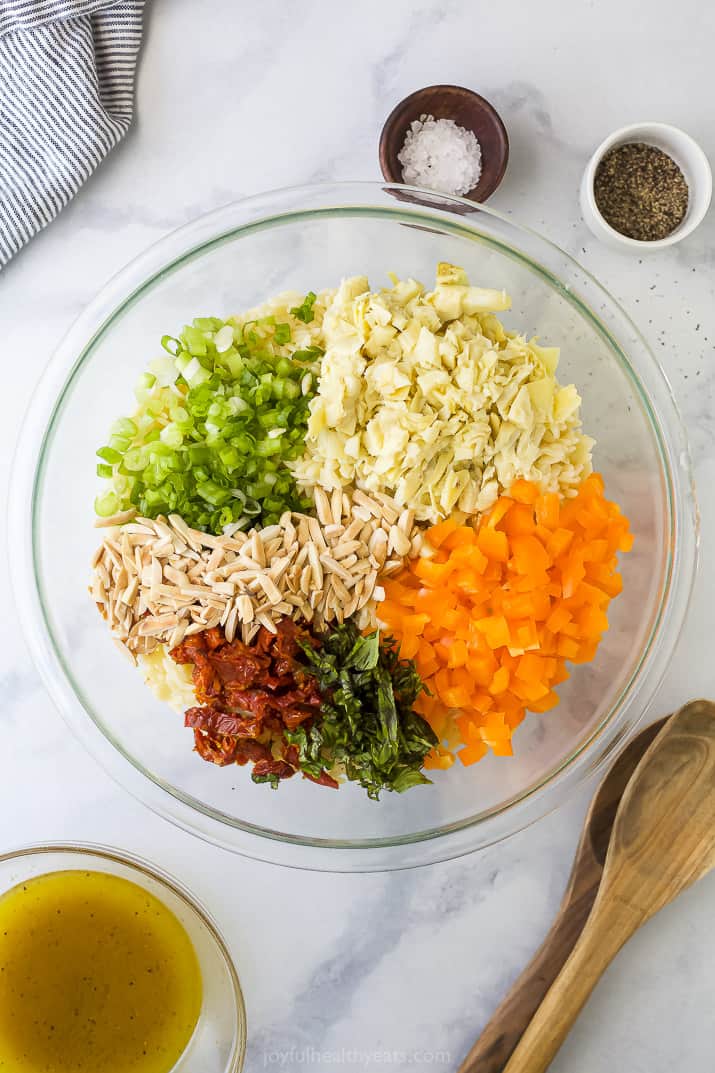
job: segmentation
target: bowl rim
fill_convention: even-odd
[[[613,244],[636,251],[652,251],[676,244],[694,232],[704,220],[710,206],[713,185],[712,170],[706,154],[697,141],[683,129],[670,124],[654,121],[645,121],[626,125],[616,129],[606,136],[597,147],[590,158],[583,175],[582,190],[588,208]],[[639,240],[623,234],[609,224],[599,209],[594,192],[595,173],[600,163],[610,150],[629,141],[638,140],[651,145],[654,132],[662,137],[664,142],[680,142],[687,146],[689,152],[701,168],[704,180],[704,199],[698,213],[685,218],[672,232],[661,239],[651,241]]]
[[[488,99],[475,91],[466,87],[450,83],[439,83],[419,88],[398,101],[387,117],[382,127],[378,144],[380,168],[387,183],[403,186],[412,189],[409,185],[402,182],[401,178],[395,174],[388,156],[387,141],[392,131],[397,128],[398,121],[403,125],[405,133],[409,124],[402,122],[402,114],[416,97],[428,91],[456,91],[472,99],[492,121],[503,142],[503,146],[499,166],[492,181],[486,185],[480,200],[474,196],[481,184],[481,180],[462,197],[473,205],[480,205],[493,195],[502,182],[509,162],[510,146],[508,132],[500,114]]]
[[[507,216],[463,199],[397,184],[347,182],[282,189],[238,201],[199,218],[168,235],[137,256],[104,287],[65,335],[36,389],[19,437],[13,468],[8,516],[11,569],[22,627],[45,686],[72,731],[118,783],[164,818],[208,841],[251,857],[301,868],[336,871],[367,871],[409,867],[458,856],[501,840],[552,810],[590,772],[600,769],[624,735],[622,723],[637,697],[644,713],[667,667],[667,657],[657,667],[656,655],[666,649],[669,659],[692,593],[698,538],[698,515],[686,436],[668,379],[644,339],[612,296],[568,254],[533,230],[516,224]],[[650,638],[621,695],[610,710],[569,755],[523,791],[490,810],[439,828],[387,839],[339,840],[291,836],[219,816],[205,805],[172,789],[121,752],[82,704],[81,696],[54,645],[34,567],[34,518],[43,454],[67,389],[102,332],[158,278],[214,245],[261,226],[314,215],[354,212],[382,213],[402,221],[431,223],[475,241],[486,237],[461,215],[464,205],[498,222],[523,242],[533,241],[607,301],[607,313],[624,327],[647,367],[648,392],[613,333],[575,289],[518,247],[488,239],[490,243],[527,262],[585,314],[611,345],[644,402],[661,457],[662,474],[666,482],[671,544],[668,573]],[[415,195],[419,208],[392,204],[406,188]],[[394,848],[401,847],[403,860],[395,861]],[[659,416],[653,410],[654,394],[658,396]],[[480,838],[472,835],[481,826]]]
[[[55,854],[79,855],[94,860],[99,859],[127,866],[131,870],[147,876],[179,898],[196,916],[215,944],[229,974],[236,1016],[236,1033],[231,1053],[224,1073],[241,1073],[245,1058],[247,1035],[245,1002],[237,970],[232,955],[216,921],[203,903],[181,880],[145,858],[130,851],[106,844],[81,841],[48,841],[22,844],[0,853],[0,865],[24,858]],[[38,875],[48,875],[60,870],[53,868]],[[14,888],[9,886],[6,890],[0,890],[0,897]],[[183,1058],[186,1048],[178,1060]]]

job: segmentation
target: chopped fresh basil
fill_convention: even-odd
[[[382,789],[402,792],[416,785],[431,782],[421,771],[426,754],[438,741],[427,722],[411,707],[424,687],[412,660],[400,660],[396,644],[391,638],[381,638],[377,630],[365,638],[351,621],[329,628],[322,634],[320,647],[315,648],[306,642],[302,647],[308,670],[314,675],[325,698],[319,718],[309,727],[301,726],[285,735],[286,740],[297,748],[301,770],[317,777],[322,770],[342,766],[348,779],[360,783],[374,800]]]

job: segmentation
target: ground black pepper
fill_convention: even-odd
[[[683,221],[688,205],[688,186],[680,169],[671,157],[657,147],[641,143],[627,143],[610,150],[599,163],[594,180],[594,196],[599,210],[609,225],[625,236],[642,241],[653,241],[667,237]]]

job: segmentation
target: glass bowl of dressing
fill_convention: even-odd
[[[140,858],[114,848],[84,844],[33,845],[0,855],[0,1067],[23,1073],[195,1073],[237,1073],[242,1069],[246,1042],[245,1006],[236,970],[215,922],[179,882]]]

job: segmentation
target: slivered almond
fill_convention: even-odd
[[[208,559],[206,566],[207,573],[215,570],[220,565],[224,558],[225,550],[220,544],[213,549]]]
[[[278,537],[266,542],[264,540],[265,558],[267,564],[271,563],[273,559],[283,548],[283,541],[281,537]]]
[[[333,523],[341,526],[343,514],[343,499],[342,490],[338,488],[333,490],[330,501],[330,505]]]
[[[384,510],[382,506],[377,500],[372,498],[360,489],[356,489],[353,493],[353,502],[358,504],[358,506],[364,508],[368,513],[368,515],[372,515],[377,518],[382,518],[384,514]]]
[[[402,557],[406,556],[409,552],[411,547],[411,543],[409,538],[404,531],[394,524],[390,529],[389,538],[389,546],[390,552]]]
[[[175,614],[166,614],[157,616],[144,618],[139,625],[138,635],[142,636],[155,636],[176,627],[179,623],[179,617]]]
[[[332,548],[332,557],[339,561],[352,555],[364,546],[361,541],[357,540],[347,541],[343,540]],[[357,562],[357,555],[355,560]]]
[[[247,624],[252,622],[254,617],[254,607],[253,602],[249,596],[243,595],[238,597],[236,604],[238,615],[242,622]]]
[[[231,597],[235,594],[235,588],[234,584],[228,581],[216,582],[212,587],[213,592],[217,595],[221,595]]]
[[[224,629],[226,639],[229,643],[234,640],[238,621],[238,612],[235,606],[231,608]]]
[[[350,523],[344,531],[343,535],[343,539],[349,541],[355,539],[362,530],[364,523],[361,519],[357,518],[350,522]]]
[[[188,583],[188,579],[186,573],[168,564],[164,568],[164,576],[175,585],[179,587],[185,587]]]
[[[172,633],[168,643],[169,649],[172,649],[181,643],[188,627],[188,623],[185,621],[180,621],[179,623]]]
[[[375,530],[369,539],[368,546],[369,551],[379,566],[383,564],[387,556],[388,542],[388,536],[381,528]]]
[[[300,581],[300,575],[296,576],[288,575],[287,574],[283,582],[284,588],[284,596],[295,595],[299,591]]]
[[[121,550],[117,545],[110,541],[106,541],[104,548],[104,560],[106,564],[108,559],[117,570],[123,569],[123,559]]]
[[[306,596],[310,595],[313,585],[313,573],[312,564],[308,563],[303,569],[300,578],[300,589]],[[318,564],[319,569],[322,569],[319,563]]]
[[[283,578],[291,563],[291,559],[296,555],[297,547],[290,550],[289,554],[280,559],[276,559],[272,564],[268,574],[275,584],[279,584]]]
[[[129,581],[124,593],[124,597],[123,601],[127,606],[132,607],[134,604],[139,588],[139,577],[135,574]]]
[[[330,574],[334,574],[343,580],[352,581],[352,574],[326,552],[320,556],[320,561]]]
[[[254,530],[250,540],[250,548],[251,558],[261,567],[265,567],[266,563],[264,544],[258,531]]]
[[[257,579],[270,603],[273,605],[280,603],[282,599],[282,594],[271,578],[266,574],[259,574]]]
[[[351,600],[351,594],[341,580],[336,574],[331,577],[331,582],[337,601],[338,599],[344,608]]]
[[[325,526],[329,524],[333,521],[330,502],[327,495],[324,490],[320,488],[315,488],[313,495],[316,511],[320,523]]]
[[[265,545],[276,538],[282,538],[283,534],[283,527],[279,524],[272,524],[261,530],[261,537]]]
[[[293,565],[293,569],[297,569],[305,564],[308,556],[308,545],[304,543],[300,548],[297,554]]]
[[[136,658],[132,651],[121,641],[117,638],[114,638],[115,644],[124,655],[136,666],[137,662]]]
[[[411,534],[414,527],[415,514],[414,510],[406,508],[402,510],[396,523],[399,529],[409,537]]]
[[[388,521],[390,525],[395,524],[399,518],[400,510],[390,498],[383,493],[375,493],[375,498],[378,502],[381,508],[381,516]]]
[[[176,539],[176,535],[166,523],[166,520],[161,516],[160,516],[152,520],[152,526],[160,539],[167,539],[175,543]]]
[[[324,582],[324,576],[319,553],[315,543],[308,543],[308,558],[312,573],[314,586],[316,590],[322,590]]]
[[[104,562],[99,562],[94,570],[97,577],[101,582],[103,589],[109,589],[110,585],[110,575]]]
[[[101,528],[112,527],[122,525],[136,517],[137,512],[133,507],[131,509],[116,513],[113,515],[103,518],[95,518],[94,525],[95,528]]]
[[[170,514],[168,519],[166,519],[173,530],[188,544],[192,544],[191,536],[191,532],[184,519],[180,514]]]
[[[156,535],[153,526],[151,522],[146,522],[142,519],[135,522],[127,523],[124,527],[123,531],[128,534],[133,535],[146,535],[155,539]]]
[[[256,616],[258,622],[273,634],[277,633],[276,625],[270,615],[263,611],[259,611]]]
[[[307,520],[310,537],[316,546],[322,551],[326,550],[327,546],[323,532],[316,518],[310,517]]]
[[[310,530],[308,524],[308,520],[307,516],[301,516],[299,520],[298,529],[298,539],[300,544],[303,545],[307,544],[311,538]]]
[[[303,618],[309,623],[313,621],[314,611],[310,603],[304,600],[299,606],[299,610]]]
[[[354,595],[351,598],[342,610],[342,622],[352,617],[357,608],[359,597]]]

